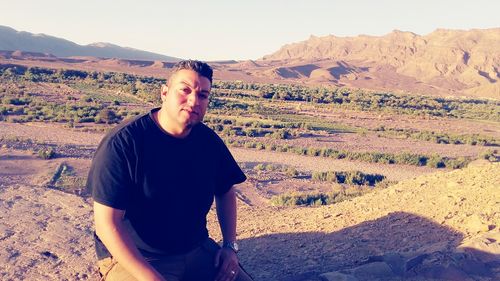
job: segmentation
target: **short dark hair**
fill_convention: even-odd
[[[210,82],[212,85],[212,80],[213,72],[212,68],[206,63],[201,61],[195,60],[185,60],[177,62],[173,67],[172,70],[170,77],[174,77],[172,76],[177,72],[181,70],[191,70],[197,73],[201,76],[206,77]]]

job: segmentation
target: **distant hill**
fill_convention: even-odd
[[[238,61],[230,60],[209,62],[214,69],[216,79],[266,83],[295,83],[319,86],[334,86],[420,95],[433,95],[445,97],[471,97],[500,99],[500,27],[491,29],[455,30],[439,29],[425,36],[418,35],[410,32],[394,31],[384,36],[337,37],[332,35],[323,37],[311,36],[308,40],[296,43],[287,44],[277,51],[258,60]],[[66,40],[45,35],[16,31],[11,28],[0,26],[0,64],[16,64],[47,67],[126,72],[151,76],[166,77],[177,58],[121,47],[107,43],[98,43],[82,46]]]
[[[70,41],[63,39],[43,34],[35,34],[22,31],[18,31],[12,28],[5,26],[0,26],[0,50],[32,52],[52,54],[58,57],[85,56],[89,57],[112,58],[144,60],[178,61],[178,58],[163,55],[131,48],[123,47],[108,43],[95,43],[87,45],[80,45]]]
[[[500,27],[491,29],[455,30],[438,29],[424,37],[410,32],[396,31],[380,37],[362,35],[355,37],[337,37],[332,35],[323,37],[311,36],[308,40],[285,45],[275,53],[265,56],[261,60],[280,66],[268,73],[284,78],[293,77],[342,83],[353,86],[365,87],[396,88],[431,92],[435,89],[468,95],[500,97]],[[299,69],[314,69],[305,75]],[[285,72],[283,66],[288,66]]]

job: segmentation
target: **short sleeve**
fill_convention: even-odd
[[[217,183],[215,191],[216,196],[225,194],[233,185],[244,182],[247,178],[233,157],[226,145],[219,138],[220,142],[220,162],[218,171],[217,176]]]
[[[130,196],[132,184],[132,179],[131,174],[128,168],[130,159],[128,159],[125,149],[116,138],[105,138],[99,146],[94,156],[89,173],[87,181],[87,188],[92,191],[92,197],[97,202],[110,207],[118,209],[126,210]]]

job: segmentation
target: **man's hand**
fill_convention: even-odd
[[[215,280],[218,281],[231,281],[235,280],[236,276],[238,275],[239,267],[238,258],[236,254],[232,249],[226,248],[222,248],[218,250],[218,251],[215,257],[215,267],[219,267]]]
[[[94,201],[94,214],[96,233],[114,258],[118,261],[118,263],[130,273],[136,279],[142,281],[165,281],[165,279],[146,261],[137,248],[129,234],[125,229],[123,222],[125,211],[112,208]]]

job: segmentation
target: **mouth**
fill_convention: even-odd
[[[200,114],[192,109],[186,108],[185,108],[183,109],[182,110],[187,112],[188,114],[193,115],[198,115]]]

